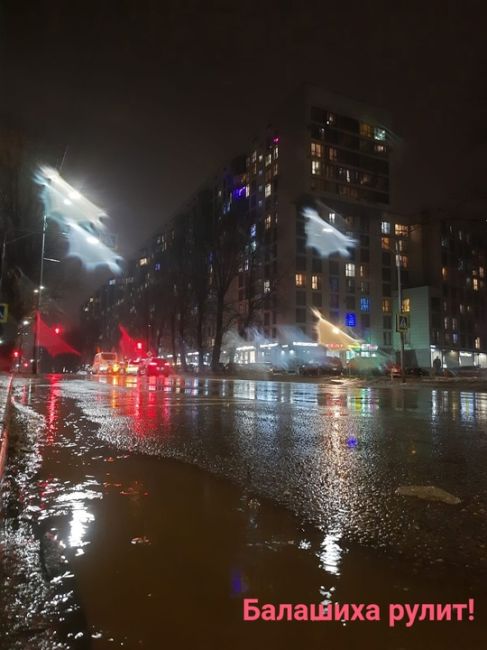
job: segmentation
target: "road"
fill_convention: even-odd
[[[46,615],[65,619],[57,633],[74,647],[219,648],[364,648],[384,649],[485,647],[487,591],[487,393],[424,388],[356,388],[344,382],[316,384],[197,379],[70,379],[51,375],[39,380],[17,378],[14,391],[19,433],[30,453],[16,471],[22,518],[33,526],[55,589],[42,597],[50,603]],[[419,622],[407,630],[403,624],[392,629],[384,622],[280,623],[242,622],[243,597],[274,603],[380,603],[382,612],[390,602],[435,603],[475,601],[476,615],[474,622]],[[398,494],[397,488],[432,485],[461,500],[459,505]],[[39,600],[39,589],[33,586],[31,598]]]

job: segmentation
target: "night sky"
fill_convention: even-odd
[[[391,114],[395,133],[402,139],[395,169],[399,176],[393,187],[393,209],[406,213],[428,206],[442,207],[484,201],[487,138],[486,41],[481,2],[423,2],[400,5],[389,2],[272,2],[117,0],[79,1],[3,0],[1,18],[1,115],[15,118],[16,123],[60,153],[68,146],[63,175],[112,215],[124,251],[130,253],[217,167],[247,146],[254,133],[267,124],[269,114],[302,82],[316,83],[330,90],[384,108]]]

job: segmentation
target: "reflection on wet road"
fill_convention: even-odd
[[[42,415],[35,459],[37,481],[25,484],[26,511],[60,541],[75,576],[94,647],[162,647],[162,638],[180,648],[323,648],[331,639],[338,648],[452,648],[468,636],[473,649],[483,633],[476,625],[445,628],[428,622],[413,630],[388,629],[380,624],[242,624],[241,597],[255,597],[264,602],[459,602],[475,596],[478,608],[485,600],[487,482],[484,469],[487,458],[487,394],[396,387],[380,390],[314,384],[194,379],[65,380],[53,376],[40,382],[18,380],[14,395],[19,411],[32,419]],[[400,485],[436,485],[461,498],[459,507],[395,495]],[[363,625],[368,625],[371,643],[365,647]]]

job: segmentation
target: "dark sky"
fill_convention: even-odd
[[[36,137],[61,151],[68,146],[64,175],[112,215],[124,247],[133,250],[214,168],[245,147],[255,131],[266,125],[269,114],[302,82],[322,84],[329,90],[377,105],[391,113],[395,131],[402,139],[398,179],[394,188],[394,207],[405,213],[429,205],[455,205],[485,190],[487,115],[485,23],[482,18],[483,2],[425,0],[416,3],[374,2],[285,1],[109,0],[85,1],[1,0],[1,114],[11,114]]]

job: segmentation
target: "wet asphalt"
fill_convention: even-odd
[[[241,380],[109,378],[68,379],[49,375],[41,380],[17,379],[14,390],[16,425],[24,434],[24,448],[30,450],[11,479],[19,502],[17,519],[28,527],[24,549],[38,550],[47,589],[42,590],[32,558],[27,563],[37,577],[22,598],[32,598],[33,626],[42,614],[54,627],[56,642],[49,635],[34,647],[257,648],[387,648],[482,648],[486,646],[487,564],[487,393],[423,388],[356,388],[346,383],[308,384]],[[373,622],[295,623],[242,623],[242,598],[278,603],[376,602],[385,608],[388,602],[461,602],[475,598],[475,622],[421,622],[409,629]],[[457,505],[396,494],[396,489],[411,485],[438,487],[461,500]],[[11,647],[27,647],[18,634],[11,636]]]

